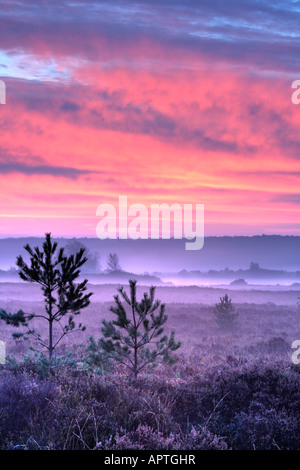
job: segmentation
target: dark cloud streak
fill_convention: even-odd
[[[193,53],[196,57],[201,55],[212,61],[220,59],[251,64],[259,71],[263,69],[285,71],[289,73],[296,72],[298,65],[295,59],[300,53],[299,31],[300,13],[299,3],[288,1],[229,0],[225,2],[217,0],[188,0],[183,2],[178,0],[124,1],[67,1],[39,2],[40,8],[34,8],[35,2],[22,0],[16,8],[10,10],[8,0],[0,0],[1,22],[0,39],[1,49],[9,51],[20,51],[40,55],[79,57],[90,60],[131,60],[134,46],[143,42],[165,51],[165,56],[171,59],[170,52],[184,56],[186,52]]]
[[[43,160],[38,157],[27,157],[27,159],[31,160],[31,164],[26,163],[18,158],[6,155],[1,154],[0,161],[0,174],[5,175],[15,173],[19,173],[30,176],[35,175],[44,175],[56,177],[60,177],[75,180],[81,176],[88,175],[102,172],[96,171],[92,171],[83,169],[79,169],[71,167],[67,167],[51,165],[44,163],[34,163],[34,162]]]

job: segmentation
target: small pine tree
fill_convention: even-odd
[[[146,292],[139,303],[136,297],[136,281],[129,280],[130,292],[129,297],[122,286],[118,291],[122,298],[129,307],[130,313],[128,314],[118,295],[114,296],[116,306],[112,306],[109,310],[116,315],[117,319],[113,321],[103,321],[103,326],[101,330],[104,337],[100,339],[100,346],[104,352],[110,356],[113,360],[126,366],[133,374],[135,379],[140,372],[148,366],[154,367],[158,363],[159,359],[167,363],[174,363],[175,359],[171,356],[171,352],[176,350],[181,346],[181,342],[175,342],[174,335],[174,331],[172,331],[169,337],[163,334],[163,326],[166,322],[168,318],[165,312],[165,304],[162,304],[159,300],[155,300],[155,287],[150,287],[149,296]],[[159,309],[158,313],[155,312]]]
[[[236,326],[237,322],[238,314],[236,311],[231,299],[230,300],[227,294],[225,296],[220,298],[220,302],[216,304],[214,309],[215,319],[219,327],[224,328],[231,328]]]
[[[30,256],[30,264],[26,263],[21,256],[17,257],[17,265],[19,268],[19,275],[21,279],[27,282],[40,284],[44,298],[45,306],[45,314],[25,314],[22,310],[14,314],[7,313],[1,309],[0,312],[0,319],[13,326],[18,326],[22,325],[27,327],[26,333],[14,333],[14,337],[27,337],[32,334],[41,346],[45,347],[48,351],[50,361],[55,349],[64,336],[75,330],[76,326],[73,315],[78,315],[82,309],[89,305],[91,293],[85,294],[86,288],[87,280],[76,284],[74,282],[78,277],[80,273],[79,268],[88,260],[84,256],[84,249],[80,249],[76,255],[64,256],[64,248],[60,249],[58,255],[56,255],[57,243],[53,243],[51,239],[51,234],[47,232],[42,251],[36,246],[33,250],[28,244],[24,247]],[[44,340],[38,332],[34,329],[30,329],[27,323],[34,318],[40,318],[48,322],[48,340]],[[55,324],[60,326],[60,332],[54,339],[54,326]],[[69,311],[70,313],[67,323],[63,324],[61,322]],[[76,329],[84,331],[85,327],[80,323]]]
[[[101,338],[96,341],[93,336],[91,336],[87,345],[85,349],[85,353],[82,359],[84,368],[91,372],[101,375],[106,374],[104,373],[110,372],[111,368],[111,364],[109,354],[102,348],[101,343]]]

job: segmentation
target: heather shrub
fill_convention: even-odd
[[[229,446],[235,449],[272,448],[297,448],[300,422],[300,375],[293,373],[292,368],[285,370],[275,366],[271,368],[269,366],[263,367],[254,366],[244,370],[224,370],[221,375],[215,375],[210,383],[206,383],[205,389],[199,395],[197,404],[199,416],[206,418],[209,422],[209,429],[218,435],[222,435]]]
[[[31,374],[21,373],[15,374],[9,371],[1,374],[0,387],[0,437],[1,449],[26,443],[30,436],[30,432],[34,430],[34,423],[38,425],[39,440],[43,444],[45,433],[47,434],[47,426],[49,411],[49,403],[54,397],[56,393],[56,385],[52,380],[42,381],[37,380]]]
[[[175,449],[196,450],[227,450],[228,447],[226,443],[222,438],[215,435],[205,428],[203,428],[199,427],[192,427],[191,431],[181,437],[173,448]]]
[[[227,446],[225,442],[205,429],[197,429],[193,427],[191,431],[187,434],[177,434],[171,433],[166,437],[160,432],[144,425],[139,425],[135,431],[127,432],[127,433],[122,430],[116,434],[115,438],[107,440],[101,449],[110,450],[130,449],[143,450],[178,450],[182,449],[187,450],[226,450]],[[97,448],[101,448],[100,444]]]
[[[5,365],[0,372],[0,448],[5,449],[20,448],[41,449],[132,449],[168,450],[191,449],[299,449],[300,413],[300,368],[295,365],[283,365],[282,361],[277,363],[224,361],[224,368],[213,366],[198,369],[198,373],[182,378],[169,368],[161,368],[151,374],[141,374],[137,380],[131,380],[121,367],[112,374],[98,375],[79,368],[57,368],[55,375],[43,375],[32,367],[15,369]]]
[[[125,432],[121,429],[112,440],[112,437],[106,441],[102,448],[105,450],[116,450],[118,449],[123,450],[127,449],[146,450],[169,450],[173,449],[175,437],[171,435],[170,437],[164,437],[162,433],[146,425],[139,425],[135,431]]]
[[[255,349],[264,353],[275,354],[285,354],[290,352],[291,348],[289,343],[281,337],[272,337],[267,341],[261,342],[257,344]]]
[[[234,448],[239,449],[271,450],[274,449],[299,449],[299,417],[294,417],[284,410],[278,411],[273,408],[268,409],[262,403],[256,402],[252,402],[249,408],[248,413],[242,412],[236,415],[231,421],[230,426],[232,431],[236,431],[231,438]]]

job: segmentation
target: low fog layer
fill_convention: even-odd
[[[257,263],[264,268],[268,269],[296,271],[300,268],[300,237],[294,236],[262,236],[248,237],[205,237],[204,246],[200,251],[185,251],[185,240],[102,240],[95,238],[78,238],[79,242],[84,244],[92,255],[97,254],[103,269],[107,255],[111,252],[117,253],[120,259],[122,267],[125,271],[140,273],[149,272],[178,272],[182,270],[199,270],[204,272],[209,270],[240,269],[248,269],[251,263]],[[28,242],[31,246],[42,245],[43,238],[6,238],[0,239],[0,269],[8,269],[15,266],[16,256],[24,253],[23,247]],[[65,246],[71,239],[57,238],[52,238],[57,241],[59,246]]]

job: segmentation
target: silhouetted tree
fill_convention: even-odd
[[[109,253],[107,260],[107,270],[109,273],[118,272],[122,271],[119,260],[119,256],[115,253]]]
[[[218,325],[222,328],[230,328],[236,325],[237,322],[238,314],[236,311],[231,299],[230,300],[227,294],[225,296],[220,298],[220,302],[216,304],[214,309],[215,319]]]
[[[73,238],[66,243],[65,249],[65,253],[69,256],[73,254],[75,256],[78,251],[84,249],[84,253],[87,260],[83,267],[82,271],[89,272],[99,272],[101,268],[100,267],[100,258],[99,254],[95,252],[93,253],[86,247],[87,246],[75,238]]]
[[[104,337],[99,340],[98,347],[104,351],[108,356],[117,362],[125,365],[133,374],[135,378],[146,366],[150,366],[154,367],[160,360],[170,364],[174,363],[175,359],[171,356],[171,352],[176,350],[181,346],[181,342],[175,342],[174,336],[175,334],[173,330],[169,337],[163,334],[163,326],[166,322],[168,318],[165,312],[165,304],[162,304],[159,300],[155,300],[155,287],[151,287],[149,294],[144,293],[142,300],[138,302],[136,296],[136,281],[129,280],[130,292],[128,296],[123,287],[117,290],[125,302],[125,307],[121,301],[119,295],[114,296],[116,306],[113,306],[109,309],[118,317],[113,321],[103,321],[103,326],[101,330]],[[125,310],[126,303],[129,308],[129,313]]]
[[[255,272],[259,271],[260,269],[259,264],[256,262],[251,262],[249,268],[250,271]]]
[[[22,325],[28,328],[25,333],[15,333],[13,337],[26,337],[32,334],[38,342],[48,350],[50,360],[53,352],[63,337],[73,331],[78,330],[84,331],[85,327],[80,323],[77,328],[74,319],[74,315],[78,315],[82,309],[89,305],[92,293],[85,294],[86,288],[87,280],[76,284],[74,282],[78,277],[80,273],[80,267],[88,260],[84,256],[84,249],[80,249],[76,255],[64,256],[64,248],[60,249],[56,256],[57,244],[51,241],[51,234],[47,232],[43,246],[42,252],[37,246],[33,249],[27,244],[24,248],[30,256],[30,265],[23,260],[22,256],[18,256],[16,264],[19,268],[18,272],[21,279],[27,282],[40,284],[44,298],[45,306],[45,314],[25,314],[22,310],[14,314],[9,314],[2,310],[0,312],[0,319],[4,320],[7,324],[14,326],[18,326]],[[28,325],[33,318],[40,318],[48,322],[48,341],[42,339],[41,335],[33,329],[30,329]],[[54,338],[54,324],[59,325],[61,332],[55,340]],[[70,311],[71,313],[67,322],[63,324],[61,322]]]

